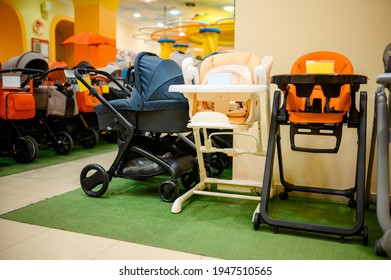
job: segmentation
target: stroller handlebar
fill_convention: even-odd
[[[115,109],[105,98],[98,93],[96,89],[89,84],[82,76],[84,74],[90,73],[96,74],[100,74],[105,76],[116,84],[130,96],[130,91],[125,88],[119,83],[115,79],[113,76],[106,72],[98,70],[82,68],[77,68],[73,70],[75,76],[90,92],[90,94],[99,100],[115,117],[118,121],[128,132],[130,136],[133,136],[134,131],[135,127],[129,122],[117,111]]]

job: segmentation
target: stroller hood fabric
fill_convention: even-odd
[[[132,109],[138,111],[149,111],[167,109],[175,109],[188,108],[188,101],[181,93],[175,92],[169,92],[169,86],[175,84],[184,84],[183,76],[180,66],[175,61],[168,59],[163,59],[155,54],[147,52],[141,52],[136,57],[134,65],[134,83],[130,100],[129,101]]]
[[[38,52],[29,51],[17,56],[13,57],[3,64],[3,69],[16,68],[23,68],[36,69],[45,71],[49,69],[48,63],[45,59],[42,54],[38,53]]]
[[[41,54],[37,52],[29,51],[17,56],[11,58],[3,64],[3,69],[18,68],[35,69],[45,71],[47,71],[49,68],[48,62],[45,59],[42,54]],[[27,80],[28,77],[27,74],[23,74],[19,73],[11,73],[7,75],[20,76],[21,83]]]

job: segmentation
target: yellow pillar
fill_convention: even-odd
[[[202,40],[204,53],[204,57],[212,53],[216,52],[217,48],[218,37],[220,32],[220,29],[216,28],[203,28],[199,30],[199,32],[202,36]]]
[[[95,33],[110,39],[115,43],[116,37],[116,13],[120,0],[73,0],[75,14],[74,33],[76,34],[86,32]],[[116,49],[115,44],[113,46],[109,45],[91,46],[90,47],[84,46],[79,46],[75,45],[75,64],[81,61],[89,61],[95,68],[106,66],[108,63],[116,60]]]
[[[173,50],[173,46],[175,42],[175,40],[166,38],[162,38],[158,40],[158,43],[160,43],[160,57],[165,59],[169,59],[171,54]]]
[[[174,49],[177,51],[179,51],[185,54],[186,54],[187,50],[189,45],[187,44],[185,44],[177,43],[173,45]]]

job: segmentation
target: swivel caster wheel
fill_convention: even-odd
[[[348,204],[349,207],[352,208],[356,208],[357,207],[357,203],[355,199],[354,198],[350,198]]]
[[[80,176],[80,183],[83,190],[88,196],[96,198],[101,196],[107,191],[110,180],[109,176],[105,169],[101,166],[97,164],[89,164],[82,169]]]
[[[179,192],[177,186],[178,185],[173,182],[174,181],[169,180],[165,181],[160,185],[158,189],[161,199],[165,202],[173,202],[179,196]]]
[[[67,133],[63,131],[60,131],[56,133],[55,137],[55,141],[54,148],[57,154],[60,155],[66,155],[70,153],[73,148],[73,141],[71,136]]]
[[[362,233],[363,239],[363,244],[364,246],[368,246],[369,239],[368,228],[369,227],[364,226],[363,229]]]
[[[280,199],[282,200],[286,200],[290,197],[289,196],[287,192],[280,192],[279,195]]]
[[[183,186],[187,191],[191,189],[200,181],[198,172],[197,172],[190,170],[185,172],[184,172],[181,177],[181,182]]]
[[[259,230],[260,228],[261,220],[261,216],[259,212],[258,212],[254,214],[253,222],[253,226],[254,230]]]

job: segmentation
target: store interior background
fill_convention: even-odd
[[[333,0],[323,1],[301,0],[292,1],[286,0],[235,0],[235,25],[234,50],[252,52],[258,56],[271,55],[274,59],[272,74],[289,73],[291,65],[300,56],[305,53],[318,50],[328,50],[342,53],[352,61],[356,73],[368,76],[368,83],[360,88],[368,93],[368,120],[367,155],[369,155],[370,135],[372,129],[374,94],[377,87],[376,76],[384,71],[382,61],[383,50],[391,40],[389,28],[391,5],[390,0]],[[65,56],[69,65],[75,65],[75,58],[64,55],[72,52],[73,46],[59,46],[61,42],[74,33],[81,32],[75,28],[75,14],[74,6],[68,1],[51,0],[50,11],[42,12],[43,0],[0,0],[0,36],[2,43],[0,54],[0,63],[10,58],[32,49],[32,37],[49,41],[48,58],[50,62]],[[285,137],[284,146],[286,163],[294,163],[294,166],[286,166],[286,179],[305,185],[325,186],[346,188],[354,182],[356,148],[356,139],[355,130],[345,129],[339,155],[328,155],[300,154],[300,157],[290,151],[287,131],[281,131]],[[95,16],[110,10],[110,3],[120,1],[80,1],[74,0],[75,3],[91,3],[99,6],[95,11],[82,15],[83,21],[96,27],[100,34],[116,40],[116,47],[102,46],[112,59],[117,49],[129,49],[137,52],[142,51],[160,52],[159,45],[146,44],[141,40],[133,39],[132,34],[137,33],[138,29],[119,20],[112,20]],[[238,171],[241,176],[262,176],[262,159],[243,160]],[[37,37],[32,28],[32,24],[37,19],[41,19],[45,26],[43,33]],[[271,95],[276,89],[275,85],[271,85]],[[254,168],[254,160],[258,163],[259,168]],[[315,178],[307,175],[313,173],[318,174]],[[278,177],[276,173],[275,179],[278,185]],[[105,3],[100,6],[96,3]],[[106,65],[95,65],[101,67]]]

